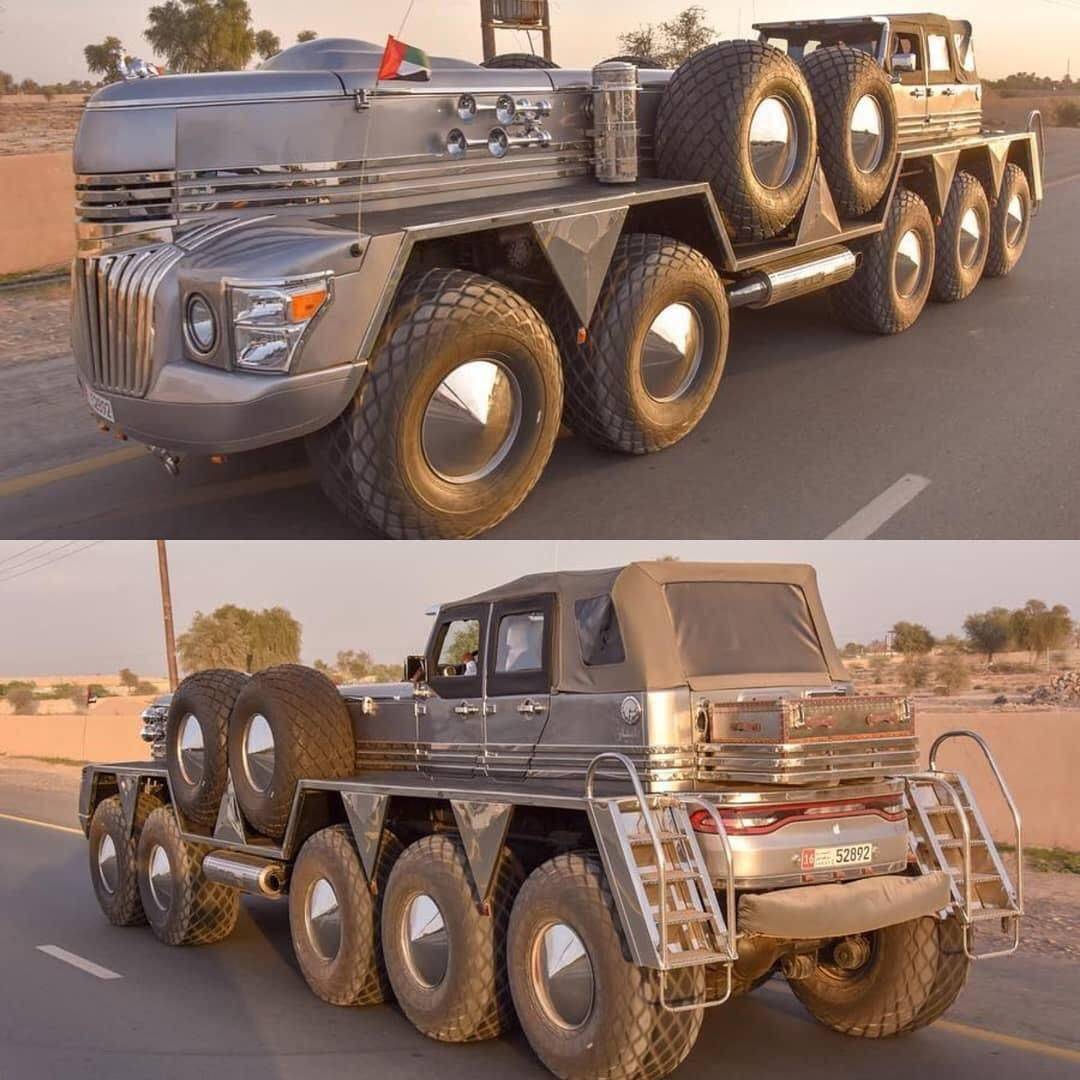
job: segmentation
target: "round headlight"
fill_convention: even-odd
[[[213,350],[217,337],[217,323],[213,310],[207,300],[200,295],[194,294],[188,301],[186,313],[187,329],[192,346],[199,352],[205,354]]]

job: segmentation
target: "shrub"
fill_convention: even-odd
[[[960,655],[953,653],[947,653],[939,657],[935,669],[935,678],[939,684],[944,696],[950,696],[959,691],[967,688],[970,684],[970,678],[967,666]]]
[[[929,659],[923,654],[914,654],[905,658],[898,670],[902,685],[905,690],[909,691],[923,687],[927,684],[931,671],[931,665]]]
[[[871,657],[868,665],[875,684],[880,684],[886,671],[889,667],[889,662],[884,656],[876,655]]]
[[[1070,100],[1062,103],[1057,108],[1055,114],[1055,121],[1057,126],[1066,127],[1080,127],[1080,102]]]
[[[31,715],[36,713],[38,709],[38,701],[34,694],[33,690],[25,686],[18,686],[13,689],[9,689],[6,696],[16,715]]]
[[[0,683],[0,699],[10,699],[10,695],[12,691],[20,689],[25,689],[33,693],[35,689],[35,684],[28,681],[14,680],[8,683]]]
[[[146,680],[138,680],[131,691],[136,695],[155,695],[159,692],[157,686],[153,683]]]
[[[99,698],[104,698],[112,695],[110,690],[101,684],[90,684],[88,688],[88,693],[93,696]]]

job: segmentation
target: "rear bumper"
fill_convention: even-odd
[[[272,376],[237,374],[183,362],[165,365],[145,399],[95,390],[95,395],[108,400],[115,420],[110,426],[132,439],[179,454],[214,454],[234,453],[291,440],[324,427],[342,412],[357,389],[364,370],[358,363],[292,376]]]
[[[891,875],[865,879],[842,884],[815,885],[741,896],[738,907],[738,924],[740,932],[784,939],[810,939],[831,938],[867,932],[921,917],[935,915],[951,904],[949,875],[939,871],[917,877]]]

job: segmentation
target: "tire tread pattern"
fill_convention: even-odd
[[[985,207],[987,231],[989,232],[990,211],[982,183],[968,171],[958,171],[951,186],[944,215],[938,228],[934,274],[931,289],[931,298],[937,302],[956,302],[969,296],[982,275],[982,267],[971,267],[966,273],[974,273],[974,285],[965,280],[965,272],[960,262],[958,247],[959,234],[964,214],[973,204],[982,202]],[[949,246],[943,251],[943,242]],[[989,242],[986,246],[988,254]]]
[[[526,497],[541,473],[551,450],[523,478],[511,498],[485,516],[481,525],[460,528],[417,502],[405,482],[393,448],[407,402],[407,392],[417,373],[445,343],[481,327],[497,326],[527,344],[554,369],[558,369],[557,350],[550,331],[537,310],[522,297],[494,280],[463,270],[440,268],[414,274],[403,283],[360,390],[345,411],[330,425],[307,440],[309,454],[326,495],[354,524],[393,539],[426,538],[468,538],[494,526],[511,513]],[[549,404],[557,413],[561,408],[561,399]]]
[[[102,909],[109,921],[115,926],[129,926],[146,925],[147,919],[141,902],[136,871],[137,847],[140,834],[151,813],[163,805],[159,798],[141,790],[138,794],[132,830],[124,842],[116,842],[124,836],[125,825],[122,801],[119,795],[109,797],[98,804],[91,819],[89,851],[91,879]],[[118,889],[111,900],[101,892],[96,861],[98,832],[112,834],[116,848],[120,878]]]

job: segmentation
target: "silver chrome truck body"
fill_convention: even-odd
[[[379,47],[334,39],[294,47],[255,72],[145,78],[105,87],[88,102],[75,147],[78,251],[73,267],[73,342],[80,383],[100,423],[169,453],[227,453],[277,443],[316,431],[339,415],[358,390],[403,276],[429,252],[455,245],[528,241],[540,256],[532,268],[564,291],[587,326],[608,266],[613,238],[646,211],[681,221],[730,282],[737,302],[770,303],[841,281],[851,270],[850,242],[881,230],[889,201],[863,221],[841,223],[826,211],[832,200],[819,181],[794,234],[766,245],[734,249],[707,184],[657,180],[653,154],[655,115],[670,72],[639,70],[635,86],[594,91],[593,72],[562,70],[489,70],[436,58],[430,83],[374,84]],[[1036,204],[1043,194],[1035,134],[964,136],[951,131],[905,147],[895,174],[925,174],[941,210],[958,161],[980,160],[996,185],[1008,160],[1026,169]],[[246,368],[238,342],[250,290],[293,292],[315,277],[325,281],[325,302],[302,324],[256,329],[280,344]],[[209,340],[200,348],[184,325],[197,302]],[[636,144],[635,170],[626,156]]]

